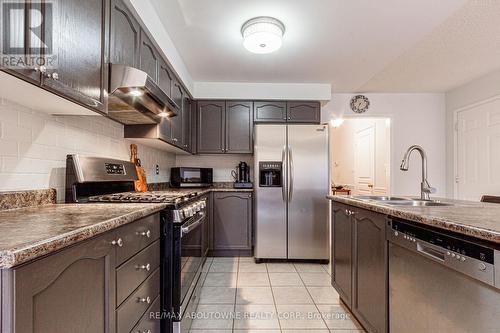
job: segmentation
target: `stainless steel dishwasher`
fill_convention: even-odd
[[[500,332],[500,254],[498,246],[449,233],[396,220],[390,220],[387,230],[389,245],[389,325],[391,333],[432,332],[472,332],[477,333]]]

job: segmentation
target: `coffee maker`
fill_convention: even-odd
[[[236,169],[232,171],[232,175],[235,181],[234,180],[233,187],[236,188],[253,188],[253,185],[250,180],[250,169],[249,165],[245,162],[240,162]]]

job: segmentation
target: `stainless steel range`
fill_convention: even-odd
[[[161,241],[162,305],[162,333],[179,332],[188,332],[191,325],[191,319],[186,314],[196,310],[198,300],[201,287],[203,268],[208,250],[208,225],[206,221],[206,198],[200,195],[194,190],[181,190],[142,192],[134,192],[134,181],[138,179],[135,167],[131,162],[112,159],[74,155],[68,155],[66,173],[66,202],[77,203],[95,202],[118,203],[164,203],[168,205],[161,215]]]

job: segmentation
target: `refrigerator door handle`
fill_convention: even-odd
[[[291,146],[288,146],[288,156],[289,168],[288,172],[289,176],[288,189],[288,202],[292,202],[293,190],[294,172],[294,168],[292,152]]]
[[[286,164],[286,156],[287,150],[286,146],[283,146],[282,153],[282,163],[281,182],[282,194],[282,198],[284,202],[287,202],[287,197],[286,188],[285,183],[286,185],[286,169],[287,171]]]

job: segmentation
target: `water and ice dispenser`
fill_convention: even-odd
[[[277,161],[275,162],[259,162],[259,187],[282,187],[282,174],[283,170],[281,161]]]

